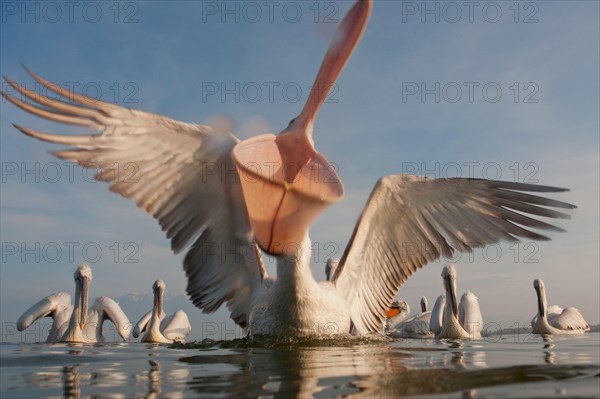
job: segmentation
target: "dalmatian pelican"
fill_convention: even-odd
[[[367,24],[373,1],[358,0],[343,19],[323,60],[307,102],[300,114],[279,135],[264,134],[240,142],[233,134],[202,125],[179,122],[163,116],[95,100],[54,85],[30,71],[31,76],[45,88],[58,94],[62,99],[51,99],[28,90],[5,77],[7,82],[31,103],[3,92],[4,97],[23,110],[52,121],[88,127],[100,134],[71,136],[46,133],[15,125],[26,136],[71,147],[53,152],[58,158],[75,161],[85,167],[100,167],[96,179],[110,183],[110,190],[132,200],[158,220],[176,254],[187,249],[183,265],[188,281],[187,292],[193,304],[208,314],[226,304],[234,321],[248,333],[303,336],[353,332],[357,335],[383,331],[389,306],[400,287],[415,271],[442,256],[451,257],[456,250],[464,252],[503,240],[544,240],[549,238],[534,230],[563,231],[536,217],[569,218],[556,208],[573,209],[568,203],[532,194],[561,192],[566,190],[547,186],[510,182],[459,178],[433,179],[410,175],[390,175],[378,179],[330,281],[318,283],[311,274],[309,225],[327,206],[343,199],[344,187],[328,160],[314,148],[313,127],[319,108],[353,52]],[[261,260],[261,250],[277,258],[277,279],[268,275]],[[137,168],[135,179],[130,179],[125,167],[133,163]]]
[[[74,306],[71,302],[71,296],[65,292],[55,293],[44,298],[27,310],[17,321],[17,328],[20,332],[26,329],[37,320],[46,317],[52,317],[53,323],[46,341],[50,343],[57,342],[90,343],[105,342],[106,340],[102,332],[104,320],[109,320],[115,324],[117,332],[124,341],[129,335],[131,325],[127,317],[120,307],[113,299],[103,296],[96,298],[92,307],[88,309],[88,294],[89,286],[92,280],[92,271],[90,265],[82,264],[76,270],[74,277],[76,286]]]

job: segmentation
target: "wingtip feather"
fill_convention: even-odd
[[[57,144],[63,144],[75,146],[84,144],[89,143],[91,136],[69,136],[57,135],[46,133],[41,132],[21,126],[13,122],[13,126],[24,134],[31,137],[44,141]]]

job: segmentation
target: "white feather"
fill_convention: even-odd
[[[538,304],[543,302],[543,309],[538,308],[538,314],[533,318],[532,323],[533,333],[538,334],[567,335],[582,334],[590,330],[590,327],[578,309],[570,307],[564,309],[556,305],[546,307],[546,301],[545,286],[542,280],[538,279],[534,281],[534,286],[538,299]]]
[[[36,303],[21,315],[17,322],[17,327],[18,331],[24,331],[35,321],[45,317],[51,317],[53,322],[47,338],[47,342],[58,342],[65,332],[67,328],[70,317],[73,310],[71,303],[71,295],[65,292],[60,292],[48,296]]]
[[[86,321],[82,328],[74,317],[76,311],[82,312],[80,298],[75,298],[75,307],[71,303],[71,296],[64,292],[59,292],[42,299],[25,312],[17,321],[17,327],[19,331],[25,330],[35,321],[44,317],[52,317],[53,323],[46,342],[60,342],[66,340],[70,342],[104,342],[105,338],[102,334],[102,328],[104,320],[110,320],[115,324],[117,333],[125,340],[129,335],[131,325],[126,315],[115,301],[107,297],[98,297],[92,306],[88,309]],[[76,285],[80,284],[77,278],[84,277],[91,281],[92,275],[90,265],[83,264],[77,268],[75,275]],[[82,295],[77,285],[76,295]]]
[[[248,332],[283,331],[288,327],[300,334],[316,330],[305,326],[334,323],[339,332],[345,332],[349,325],[358,334],[384,331],[386,311],[401,286],[420,268],[442,256],[451,257],[455,250],[464,252],[503,240],[513,241],[521,237],[544,240],[548,238],[534,230],[563,231],[534,217],[565,218],[570,216],[551,208],[573,209],[574,205],[530,194],[566,191],[558,188],[520,183],[457,178],[449,179],[430,179],[409,175],[392,175],[381,178],[374,187],[330,284],[321,286],[314,280],[309,267],[297,260],[278,258],[278,268],[293,268],[289,274],[282,273],[276,282],[267,276],[250,227],[246,206],[231,152],[239,140],[230,133],[217,131],[210,127],[174,121],[165,117],[85,97],[53,84],[32,73],[32,77],[45,88],[58,94],[60,99],[49,98],[30,91],[6,78],[8,83],[31,102],[25,102],[14,96],[2,93],[8,100],[25,111],[53,121],[87,127],[98,131],[99,135],[69,136],[49,134],[17,126],[26,135],[49,142],[68,145],[70,149],[53,152],[57,157],[74,161],[85,167],[92,165],[102,168],[96,179],[110,183],[110,190],[134,201],[155,218],[166,232],[175,253],[188,249],[183,264],[188,281],[187,292],[194,304],[205,312],[212,313],[225,303],[234,321]],[[353,9],[360,13],[362,28],[368,17],[369,2],[359,2]],[[251,320],[251,313],[273,323],[274,330]],[[286,313],[281,304],[289,305],[294,311]],[[248,328],[253,321],[258,330]]]
[[[480,339],[483,328],[483,320],[480,308],[479,299],[474,294],[468,291],[461,298],[459,306],[459,322],[472,338],[476,339]]]
[[[186,337],[191,331],[191,325],[187,315],[184,311],[180,310],[171,315],[166,315],[162,308],[163,298],[164,292],[166,285],[163,280],[156,280],[153,286],[154,298],[154,304],[153,309],[142,316],[133,329],[133,335],[136,339],[143,331],[144,333],[141,342],[166,343],[171,343],[175,341],[184,342]]]
[[[444,310],[441,330],[436,333],[436,338],[465,339],[481,339],[481,332],[483,328],[483,320],[478,298],[474,294],[469,291],[462,296],[460,302],[457,306],[458,315],[452,307],[452,303],[456,301],[456,278],[457,274],[455,265],[453,265],[443,267],[442,275],[447,299]]]
[[[435,335],[440,334],[442,328],[443,322],[443,312],[446,305],[446,297],[444,293],[437,298],[433,308],[430,320],[430,326],[431,330]]]

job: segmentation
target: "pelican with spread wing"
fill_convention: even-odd
[[[187,315],[183,310],[179,310],[172,314],[167,316],[163,309],[163,297],[166,286],[163,280],[158,279],[153,285],[154,302],[153,309],[143,316],[134,327],[132,335],[136,339],[141,333],[145,333],[140,342],[161,343],[184,342],[186,337],[191,331],[191,326]]]
[[[439,305],[437,301],[431,317],[432,330],[436,338],[463,339],[482,339],[481,332],[483,329],[483,320],[478,298],[474,294],[469,291],[462,296],[459,304],[457,299],[456,288],[456,277],[457,273],[454,265],[444,267],[441,274],[445,291],[445,295],[439,298]]]
[[[110,190],[134,201],[156,219],[169,238],[175,254],[187,249],[183,267],[188,279],[187,293],[195,306],[210,314],[226,303],[234,321],[251,334],[323,335],[334,332],[363,334],[383,331],[387,311],[400,286],[418,269],[443,255],[450,257],[455,250],[466,251],[502,240],[516,241],[520,238],[543,240],[548,238],[535,230],[563,231],[536,217],[569,218],[559,210],[575,208],[567,203],[531,194],[566,191],[558,188],[528,184],[460,178],[432,179],[409,175],[394,175],[381,178],[376,184],[330,281],[318,283],[311,274],[308,226],[327,205],[340,201],[344,193],[343,185],[325,157],[316,151],[313,140],[313,122],[331,86],[341,72],[364,31],[371,9],[371,0],[358,0],[343,20],[324,59],[304,109],[281,133],[260,135],[241,142],[232,134],[201,125],[178,122],[165,117],[88,98],[53,84],[32,73],[32,77],[44,87],[58,94],[64,101],[38,95],[5,78],[29,102],[4,93],[7,99],[24,110],[52,121],[88,127],[101,133],[96,135],[72,136],[50,134],[15,125],[25,135],[71,148],[52,152],[59,158],[74,161],[85,167],[101,167],[96,179],[110,183]],[[277,258],[277,279],[268,276],[261,261],[261,249]],[[136,179],[126,179],[122,169],[133,163],[137,167]]]
[[[74,305],[71,305],[71,297],[68,293],[62,292],[56,293],[44,298],[27,310],[17,321],[17,328],[20,332],[26,329],[37,320],[46,317],[52,317],[53,323],[46,342],[70,342],[87,343],[106,342],[102,330],[104,321],[109,320],[113,322],[117,329],[116,330],[123,340],[127,339],[131,326],[127,317],[120,307],[113,299],[103,296],[96,298],[92,307],[88,309],[88,291],[92,278],[92,272],[90,266],[82,263],[77,269],[74,275],[76,286]]]

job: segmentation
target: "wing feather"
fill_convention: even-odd
[[[108,319],[115,325],[117,333],[121,336],[122,339],[126,340],[131,332],[132,326],[128,318],[116,301],[108,297],[103,296],[96,298],[96,299],[93,305],[93,310],[97,311],[100,316],[98,322],[101,324]]]
[[[172,315],[165,318],[161,324],[161,331],[164,337],[170,340],[179,341],[184,341],[186,336],[191,332],[191,326],[187,315],[183,310],[179,310]]]
[[[433,333],[436,334],[442,333],[441,332],[443,324],[443,317],[444,309],[446,302],[446,298],[444,293],[437,298],[431,313],[430,322],[430,328]]]
[[[548,321],[552,326],[561,330],[577,330],[586,331],[590,330],[590,326],[585,320],[579,310],[573,307],[570,307],[563,309],[559,316],[555,317],[551,320],[549,316]]]
[[[37,320],[44,317],[49,317],[56,318],[58,313],[62,312],[71,307],[71,295],[65,292],[58,292],[44,298],[32,306],[20,316],[17,322],[17,327],[18,331],[22,331],[26,329]]]
[[[574,209],[574,205],[529,193],[551,193],[567,191],[559,188],[520,183],[458,178],[446,179],[431,179],[408,175],[386,176],[379,180],[369,198],[333,278],[335,285],[349,304],[352,320],[358,333],[381,331],[385,321],[386,311],[401,285],[418,269],[443,255],[450,258],[455,251],[470,252],[475,248],[503,240],[515,241],[521,238],[548,240],[546,236],[532,229],[546,231],[564,231],[558,227],[532,217],[537,216],[566,219],[569,215],[549,208]]]
[[[95,179],[109,183],[109,190],[131,200],[156,218],[168,237],[175,254],[190,247],[184,266],[188,279],[187,291],[194,304],[205,312],[214,312],[223,302],[227,304],[235,320],[242,326],[246,323],[250,295],[264,280],[266,273],[261,264],[260,253],[255,250],[239,180],[230,153],[239,140],[229,133],[214,130],[208,126],[178,122],[162,116],[138,110],[130,109],[77,94],[45,80],[28,70],[31,76],[45,88],[58,94],[60,98],[50,98],[28,90],[5,77],[6,81],[26,98],[37,105],[33,105],[5,93],[1,94],[21,109],[52,121],[89,127],[100,133],[95,135],[71,136],[45,133],[15,125],[24,134],[47,142],[67,145],[72,148],[52,152],[59,158],[74,161],[85,168],[97,168]]]
[[[150,310],[140,318],[140,320],[136,323],[134,327],[133,326],[132,334],[134,338],[138,338],[141,333],[145,332],[149,324],[149,322],[152,316],[153,310]]]

